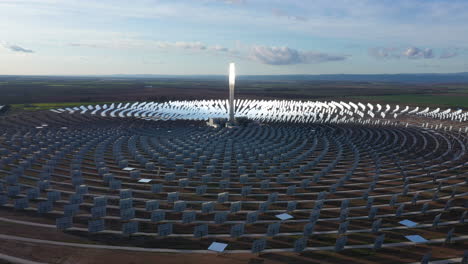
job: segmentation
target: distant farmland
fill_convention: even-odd
[[[76,77],[34,77],[2,76],[0,80],[0,104],[12,104],[14,109],[36,110],[102,102],[147,101],[157,101],[228,98],[226,81],[222,78],[118,78]],[[273,81],[240,79],[236,84],[236,97],[240,98],[263,99],[333,100],[357,100],[373,102],[385,102],[398,104],[442,106],[449,107],[468,107],[468,83],[433,84],[423,83],[354,82],[346,81],[292,80],[285,81],[277,80]]]

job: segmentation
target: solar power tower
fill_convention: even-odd
[[[234,105],[234,98],[235,78],[235,65],[234,63],[230,63],[229,68],[229,123],[234,124],[234,110],[235,112]]]

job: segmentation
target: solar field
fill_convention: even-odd
[[[0,221],[35,229],[59,230],[68,236],[62,240],[53,236],[29,243],[63,242],[72,247],[93,247],[107,249],[164,253],[209,254],[220,252],[229,255],[257,254],[257,259],[268,254],[299,256],[294,261],[290,259],[277,263],[301,263],[300,258],[325,252],[354,256],[353,250],[367,250],[378,255],[380,251],[410,249],[423,245],[425,249],[405,259],[406,264],[432,259],[432,248],[443,246],[457,262],[467,259],[467,227],[468,137],[467,112],[460,110],[339,102],[236,100],[236,115],[251,120],[247,124],[231,127],[213,127],[205,125],[208,118],[226,118],[228,114],[226,100],[199,100],[162,103],[121,103],[75,107],[22,113],[0,117]],[[17,237],[39,239],[32,234],[14,234],[2,231],[2,239],[21,241]],[[349,261],[357,263],[371,263],[373,256]],[[330,263],[343,263],[331,256]]]

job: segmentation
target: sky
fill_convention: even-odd
[[[0,0],[0,75],[85,75],[130,74],[227,74],[229,62],[235,62],[238,74],[246,75],[293,74],[354,74],[431,73],[468,72],[468,0],[132,0]]]

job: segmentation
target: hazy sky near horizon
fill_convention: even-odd
[[[228,62],[236,62],[238,74],[347,74],[442,72],[457,72],[468,71],[468,0],[136,0],[132,1],[114,0],[0,0],[0,75],[10,74],[18,75],[145,74],[227,74]]]

